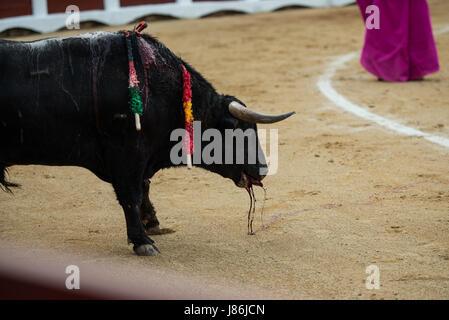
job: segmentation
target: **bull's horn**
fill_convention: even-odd
[[[234,101],[229,104],[229,110],[232,115],[236,118],[245,121],[253,123],[260,123],[269,124],[278,122],[283,120],[296,113],[292,112],[276,115],[268,115],[253,111],[245,107],[241,104],[235,101]]]

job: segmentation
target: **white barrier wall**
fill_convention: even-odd
[[[226,0],[213,0],[209,1],[199,0],[143,0],[139,1],[113,0],[105,0],[99,5],[101,9],[84,11],[82,6],[86,1],[73,0],[68,3],[80,6],[80,21],[94,21],[109,25],[120,25],[129,23],[141,17],[155,14],[172,16],[178,18],[196,18],[220,11],[238,11],[246,13],[251,13],[272,11],[283,7],[295,5],[314,7],[342,6],[354,3],[356,0]],[[11,16],[0,19],[0,32],[10,29],[17,28],[27,29],[42,33],[51,32],[64,28],[68,16],[65,12],[55,13],[49,13],[49,8],[62,5],[49,0],[22,0],[23,6],[29,6],[29,8],[21,11],[31,14],[18,16]],[[18,3],[9,6],[4,2],[1,7],[0,17],[17,14],[21,10],[17,10]],[[154,4],[139,4],[147,2]],[[9,8],[12,13],[8,15]],[[16,0],[8,0],[12,3]]]

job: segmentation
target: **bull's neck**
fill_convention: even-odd
[[[206,126],[214,117],[220,113],[219,109],[221,108],[223,102],[224,96],[218,93],[212,88],[208,90],[192,88],[193,98],[193,111],[195,118],[195,120],[203,122]]]

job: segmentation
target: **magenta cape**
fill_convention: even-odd
[[[396,0],[392,1],[380,0],[356,0],[359,6],[365,21],[371,15],[366,13],[366,6],[375,5],[379,8],[380,24],[380,29],[366,29],[365,42],[361,58],[361,64],[368,71],[377,77],[387,81],[406,81],[421,78],[427,74],[433,73],[439,70],[438,56],[431,25],[429,9],[426,0]]]

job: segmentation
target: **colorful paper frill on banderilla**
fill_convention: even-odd
[[[134,63],[130,60],[129,67],[130,71],[129,80],[129,103],[131,111],[135,116],[136,128],[137,132],[141,130],[140,117],[143,113],[143,106],[141,98],[141,91],[138,85],[137,75],[135,70]]]
[[[193,142],[193,123],[194,119],[192,107],[192,98],[191,79],[191,75],[187,70],[184,65],[181,65],[183,73],[183,106],[185,117],[185,135],[184,150],[187,156],[187,165],[190,170],[192,167],[192,156],[194,147]]]

